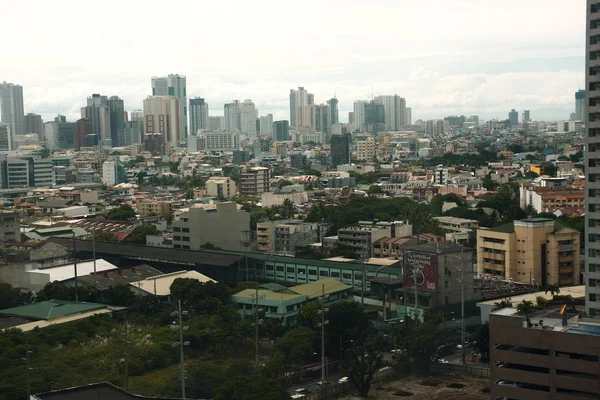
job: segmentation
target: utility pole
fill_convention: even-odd
[[[328,310],[328,308],[325,308],[325,289],[323,283],[322,287],[321,308],[322,309],[318,311],[321,315],[321,324],[320,322],[321,330],[321,379],[322,385],[324,388],[326,375],[325,370],[325,326],[329,321],[325,320],[325,314]]]
[[[184,346],[189,345],[189,340],[184,342],[183,337],[183,333],[188,327],[183,325],[183,315],[187,315],[189,313],[186,311],[182,311],[181,300],[178,300],[178,310],[171,313],[170,315],[171,317],[178,316],[178,325],[175,321],[171,327],[173,329],[179,329],[179,342],[172,343],[172,347],[176,347],[179,346],[180,352],[180,370],[181,392],[181,396],[184,400],[186,398],[185,391],[185,373],[184,350]]]
[[[466,364],[465,338],[464,300],[464,261],[463,250],[461,247],[460,265],[459,270],[460,274],[461,294],[461,340],[462,362],[464,364]]]
[[[259,325],[264,321],[259,318],[259,298],[264,296],[259,296],[258,281],[256,281],[255,298],[255,324],[254,322],[255,328],[255,364],[258,368],[259,362]]]
[[[93,226],[93,235],[92,239],[93,249],[93,261],[94,281],[94,285],[97,290],[97,283],[98,285],[96,271],[97,273],[96,266],[96,243],[95,236],[96,226],[96,222],[94,219]]]
[[[26,364],[27,373],[26,380],[26,385],[27,399],[29,400],[31,397],[31,385],[30,381],[31,377],[31,371],[32,369],[29,362],[30,356],[30,355],[34,353],[32,351],[28,350],[28,345],[25,354],[25,358],[23,358]]]
[[[75,235],[75,231],[73,229],[72,233],[73,243],[73,247],[74,267],[74,277],[75,297],[75,301],[78,301],[78,281],[77,266],[76,245]]]
[[[361,288],[361,305],[365,306],[364,305],[364,301],[365,281],[365,261],[363,256],[361,256],[362,268],[362,274],[361,283],[362,281]]]

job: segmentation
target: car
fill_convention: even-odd
[[[290,396],[291,398],[295,400],[296,399],[304,398],[305,396],[305,394],[294,394]]]
[[[438,358],[436,361],[438,362],[436,363],[443,364],[447,364],[450,362],[442,358]]]
[[[349,377],[343,377],[339,379],[338,383],[342,384],[343,383],[349,382]]]
[[[386,366],[381,368],[377,371],[380,372],[386,371],[391,369],[391,367],[390,366]]]
[[[501,386],[514,387],[514,388],[519,387],[517,383],[510,381],[504,380],[500,380],[496,383]]]
[[[311,392],[305,388],[299,388],[294,391],[297,394],[307,394]]]

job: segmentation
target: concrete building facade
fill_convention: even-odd
[[[181,124],[179,99],[174,96],[149,96],[143,101],[144,117],[144,134],[151,134],[159,133],[163,135],[164,143],[166,147],[171,148],[176,146],[178,141],[182,139],[180,135],[181,131],[180,122]]]
[[[189,133],[191,135],[196,135],[199,130],[205,130],[209,129],[209,117],[208,113],[209,107],[204,98],[194,98],[189,101],[190,126]]]
[[[0,243],[19,241],[21,240],[19,214],[13,211],[0,211]]]
[[[381,104],[384,106],[385,124],[385,130],[390,131],[399,131],[405,124],[407,116],[406,113],[406,100],[396,94],[397,95],[390,95],[376,96],[374,99],[377,104]]]
[[[44,134],[43,121],[41,115],[32,113],[29,113],[24,116],[24,133],[37,133],[40,137]]]
[[[111,139],[111,131],[110,110],[108,104],[108,98],[99,94],[93,94],[92,96],[87,98],[87,105],[81,108],[81,118],[89,121],[91,129],[91,134],[97,135],[98,141],[100,142],[107,139]]]
[[[256,120],[257,114],[255,104],[249,99],[247,99],[242,102],[235,100],[231,103],[224,104],[224,129],[227,131],[237,131],[241,134],[251,136],[256,135]]]
[[[225,199],[229,199],[237,194],[237,189],[236,182],[229,177],[211,177],[205,182],[206,188],[206,195]]]
[[[23,86],[5,82],[0,83],[0,121],[9,124],[14,135],[29,133],[24,131],[24,113]]]
[[[319,223],[306,223],[301,220],[281,220],[279,221],[259,222],[257,225],[257,245],[259,251],[272,251],[278,253],[290,254],[293,255],[299,246],[304,246],[316,242],[319,237]]]
[[[270,190],[270,169],[265,167],[252,167],[248,166],[240,170],[239,189],[241,195],[258,196]]]
[[[365,140],[361,140],[356,142],[357,150],[357,160],[367,161],[371,161],[375,158],[376,154],[376,146],[374,138],[370,137]]]
[[[187,138],[188,134],[187,89],[186,75],[170,74],[165,77],[152,77],[151,79],[153,96],[175,96],[178,100],[178,113],[172,113],[173,117],[176,115],[178,119],[177,124],[178,130],[173,133],[178,140]],[[145,133],[150,133],[146,129]]]

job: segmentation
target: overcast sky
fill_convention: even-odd
[[[510,109],[531,109],[532,119],[565,120],[574,109],[574,92],[585,85],[585,0],[272,0],[121,1],[105,0],[98,2],[32,0],[28,1],[0,0],[1,32],[0,80],[23,85],[26,112],[41,113],[46,121],[61,112],[73,120],[79,117],[79,109],[93,92],[123,97],[127,111],[141,108],[142,100],[151,93],[150,77],[176,73],[187,75],[187,97],[205,97],[210,106],[210,115],[223,115],[223,104],[234,99],[253,99],[261,115],[272,112],[276,119],[289,119],[289,89],[302,86],[315,95],[315,102],[323,103],[337,93],[341,120],[345,122],[354,100],[371,98],[371,94],[400,94],[412,109],[413,121],[459,114],[506,118]]]

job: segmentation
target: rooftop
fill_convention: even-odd
[[[75,273],[74,263],[69,263],[67,264],[40,268],[29,271],[31,273],[49,274],[50,283],[56,281],[62,282],[70,279],[74,279]],[[77,272],[78,276],[88,275],[94,272],[94,260],[87,260],[78,262],[77,263]],[[118,267],[103,259],[96,259],[96,272],[112,270],[116,270]]]
[[[34,320],[48,320],[82,313],[106,308],[107,306],[103,304],[71,301],[57,300],[56,299],[0,310],[0,314],[14,316]]]
[[[487,230],[503,233],[513,233],[514,231],[515,223],[520,224],[539,224],[551,222],[554,222],[554,230],[555,232],[565,228],[569,228],[568,226],[558,220],[554,220],[549,218],[530,218],[528,219],[518,220],[501,225],[491,228],[480,228],[478,229]]]
[[[336,279],[332,278],[325,278],[314,282],[298,285],[290,288],[290,290],[296,293],[307,296],[309,298],[315,298],[323,295],[323,291],[327,295],[347,290],[351,288],[351,286],[345,284]]]
[[[151,277],[141,280],[130,282],[131,285],[140,289],[146,292],[160,296],[167,296],[171,294],[170,287],[175,280],[180,278],[185,279],[195,279],[203,283],[212,282],[216,282],[216,281],[196,271],[180,271]]]
[[[148,265],[139,265],[133,267],[102,271],[95,274],[83,275],[78,278],[79,282],[90,286],[94,286],[99,290],[106,290],[115,285],[127,284],[154,276],[163,275],[162,272]]]
[[[269,290],[260,289],[257,291],[254,289],[246,289],[233,295],[232,300],[239,302],[249,302],[247,301],[255,302],[257,293],[258,293],[259,304],[264,305],[268,305],[293,304],[307,300],[305,295],[281,292],[277,292]]]
[[[455,253],[463,251],[471,252],[473,249],[469,248],[455,244],[443,243],[436,242],[434,243],[427,243],[414,246],[407,248],[407,251],[421,252],[438,254],[451,253]]]

